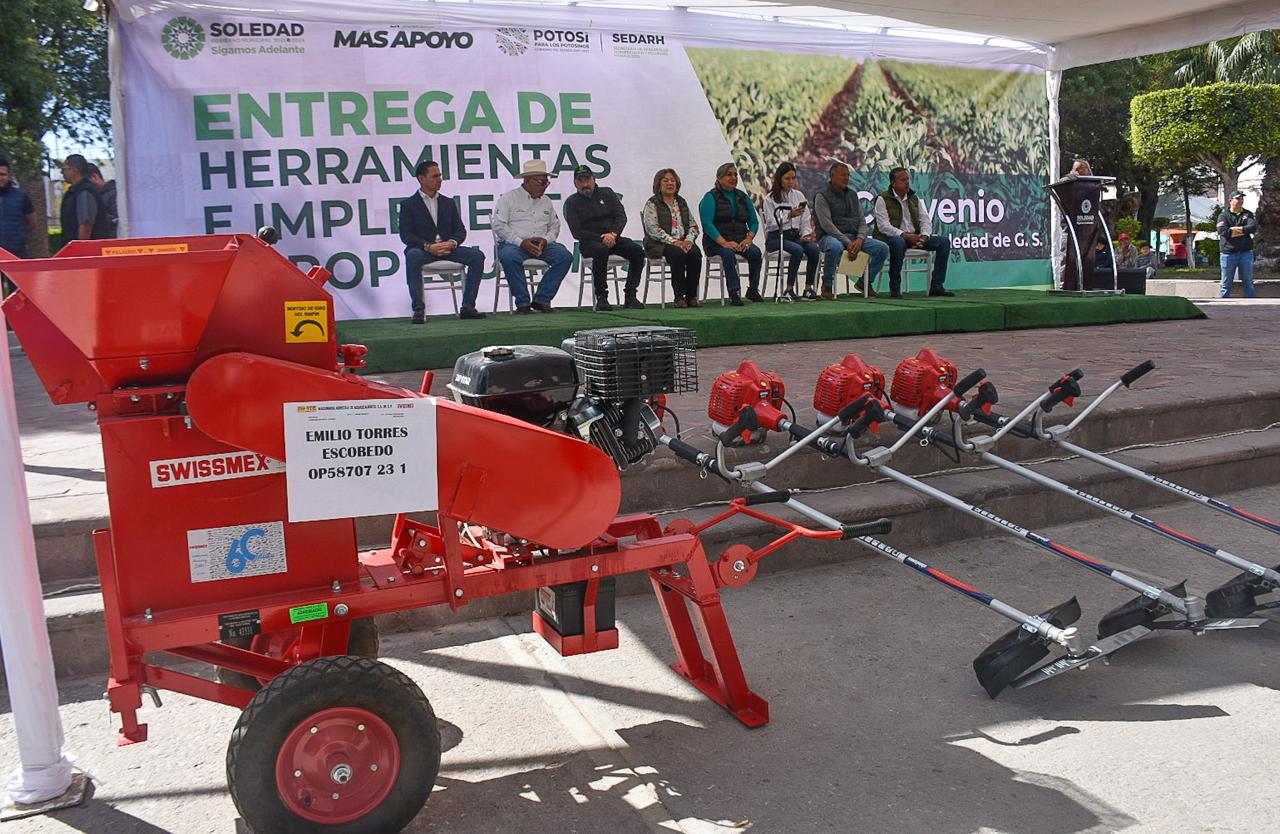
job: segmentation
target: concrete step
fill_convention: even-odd
[[[885,516],[894,520],[894,532],[884,540],[907,552],[950,542],[958,552],[979,547],[981,539],[995,534],[992,528],[896,483],[880,481],[859,466],[806,454],[805,474],[828,487],[805,486],[804,501],[845,522],[860,521]],[[1213,495],[1280,482],[1280,428],[1131,450],[1117,455],[1118,459],[1147,471],[1159,473],[1190,488]],[[930,484],[1034,530],[1103,515],[1088,505],[1059,496],[1015,475],[983,466],[945,471],[925,478]],[[106,674],[107,654],[100,592],[58,594],[46,599],[46,616],[58,675]],[[1178,500],[1173,496],[1101,466],[1077,459],[1053,459],[1035,463],[1035,470],[1132,510]],[[379,618],[384,634],[430,628],[453,622],[531,611],[530,594],[522,593],[477,600],[455,613],[442,606],[400,612]],[[858,558],[875,558],[867,551],[847,542],[802,540],[786,547],[760,562],[761,572],[790,570]],[[702,539],[712,557],[730,543],[765,544],[774,528],[740,516],[708,532]],[[734,494],[728,485],[707,479],[716,489],[700,489],[684,509],[663,514],[664,523],[678,517],[704,519],[718,512],[721,506],[694,506],[708,500],[723,502]],[[618,577],[618,594],[649,593],[649,583],[642,573]],[[932,449],[921,451],[915,467],[927,470],[926,451],[935,470],[946,465]],[[770,486],[794,488],[802,485],[784,471],[769,480]],[[1008,448],[1044,452],[1038,443],[1007,441]],[[48,591],[97,579],[48,582]],[[1176,521],[1175,506],[1152,514]],[[1170,550],[1197,559],[1191,552],[1169,545]],[[1081,584],[1101,580],[1081,576]],[[1223,580],[1232,573],[1223,566]],[[1270,508],[1255,508],[1266,515]]]
[[[1169,442],[1250,428],[1280,422],[1280,389],[1263,391],[1242,391],[1227,397],[1188,399],[1166,396],[1153,403],[1126,406],[1119,396],[1078,428],[1072,439],[1088,448],[1108,450],[1140,443]],[[42,501],[47,517],[33,519],[41,577],[46,582],[67,582],[97,573],[90,533],[108,525],[105,499],[93,503],[70,496],[63,502]],[[658,512],[723,499],[723,485],[713,479],[699,478],[699,473],[664,449],[623,473],[623,499],[620,512]],[[817,455],[799,454],[781,465],[774,479],[809,491],[871,481],[874,476],[866,470],[831,466]],[[911,444],[895,456],[895,468],[910,474],[927,473],[944,466],[936,451]],[[389,542],[394,515],[357,518],[357,541],[362,548],[383,547]],[[1048,445],[1010,439],[1001,443],[999,453],[1017,461],[1035,459],[1052,453]],[[729,450],[728,460],[763,460],[785,449],[785,438],[773,434],[769,443],[743,450]],[[702,450],[713,451],[714,440],[700,429],[686,433],[685,439]],[[1065,421],[1072,412],[1059,408],[1048,422]],[[815,420],[811,412],[800,411],[799,422],[809,424]],[[891,427],[884,437],[896,436]],[[1016,409],[1016,398],[1008,408]]]
[[[1146,282],[1146,292],[1150,295],[1179,296],[1193,300],[1218,298],[1220,293],[1219,281],[1211,277],[1207,278],[1157,278]],[[1280,280],[1272,279],[1255,279],[1255,289],[1259,298],[1280,298]],[[1236,280],[1232,294],[1233,298],[1244,298],[1243,285]]]

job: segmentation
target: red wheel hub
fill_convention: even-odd
[[[284,741],[276,761],[276,785],[284,805],[303,819],[321,824],[341,824],[364,817],[382,803],[397,780],[400,766],[399,743],[389,725],[376,715],[364,709],[341,707],[321,710],[299,723]]]

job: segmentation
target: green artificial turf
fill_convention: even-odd
[[[425,325],[410,325],[407,318],[348,321],[338,323],[339,342],[365,344],[370,350],[366,372],[386,372],[451,367],[458,356],[492,344],[559,345],[563,339],[582,329],[648,324],[689,327],[697,330],[699,347],[955,332],[967,332],[1200,318],[1205,314],[1182,297],[1122,295],[1087,298],[1053,295],[1038,289],[960,290],[954,298],[932,299],[914,293],[901,300],[844,297],[834,302],[816,302],[781,305],[769,301],[740,308],[719,305],[714,299],[696,309],[650,306],[643,310],[616,309],[608,314],[563,307],[552,314],[512,315],[504,312],[478,321],[464,321],[452,316],[432,316]]]

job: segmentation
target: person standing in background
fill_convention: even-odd
[[[26,239],[27,235],[35,230],[37,225],[34,207],[29,196],[13,181],[10,165],[7,159],[0,158],[0,247],[20,258],[27,258]]]
[[[99,167],[91,163],[89,167],[89,179],[99,191],[100,202],[105,213],[107,222],[106,238],[118,238],[118,217],[116,180],[105,181]]]
[[[63,195],[60,212],[63,246],[75,240],[102,239],[107,237],[107,218],[97,188],[89,179],[89,163],[81,154],[71,154],[63,161],[62,170],[65,181],[69,186]]]
[[[1235,276],[1238,271],[1247,298],[1256,298],[1256,290],[1253,283],[1254,247],[1253,237],[1259,228],[1255,215],[1243,207],[1244,192],[1236,191],[1231,194],[1229,206],[1220,213],[1216,229],[1220,244],[1220,265],[1221,275],[1220,298],[1228,298],[1233,287]]]

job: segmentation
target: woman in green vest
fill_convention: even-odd
[[[697,220],[684,198],[679,195],[681,180],[673,168],[663,168],[656,173],[653,182],[653,194],[646,203],[642,212],[645,252],[648,259],[664,258],[669,266],[676,308],[701,307],[697,298],[698,286],[702,269],[702,255],[695,241],[700,233]]]

